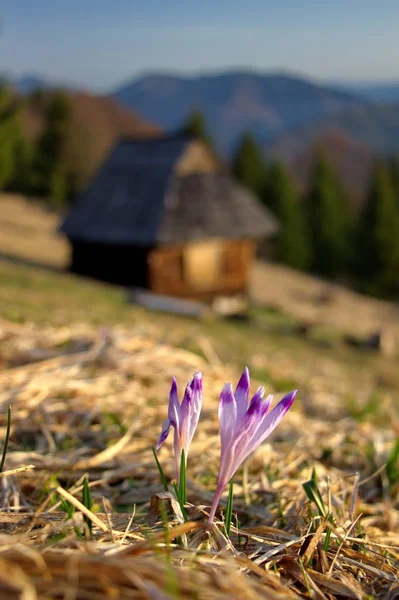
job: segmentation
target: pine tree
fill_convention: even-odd
[[[388,168],[379,162],[375,167],[371,180],[367,200],[361,215],[357,236],[356,257],[357,274],[360,280],[361,289],[373,294],[386,297],[393,297],[399,293],[399,210]]]
[[[16,161],[16,150],[21,134],[18,119],[18,114],[19,106],[13,97],[8,87],[5,85],[0,86],[0,189],[7,188],[15,175]]]
[[[65,171],[62,165],[60,165],[52,171],[51,176],[49,183],[49,196],[52,200],[52,204],[58,206],[62,206],[67,202],[68,198],[68,179],[66,176]]]
[[[253,192],[256,195],[261,198],[264,190],[266,175],[265,163],[262,151],[251,134],[246,132],[242,137],[239,143],[233,159],[233,172],[238,181]]]
[[[287,171],[281,163],[273,162],[268,169],[265,188],[262,197],[263,202],[274,212],[280,223],[280,229],[277,242],[276,257],[280,262],[297,269],[306,270],[310,265],[310,246],[301,204]]]
[[[398,205],[399,208],[399,156],[392,156],[388,163],[389,172],[395,195],[397,199]]]
[[[16,142],[14,150],[14,165],[13,176],[7,185],[7,189],[11,190],[11,191],[29,195],[31,193],[32,183],[32,171],[33,151],[33,147],[31,143],[23,137],[21,132]]]
[[[208,131],[205,118],[203,114],[199,109],[194,109],[187,118],[181,129],[181,133],[198,139],[205,143],[208,147],[213,148],[213,143],[210,135]]]
[[[63,168],[63,148],[68,124],[69,112],[69,105],[68,100],[64,93],[60,91],[51,96],[46,113],[46,122],[44,130],[38,141],[33,164],[33,173],[35,193],[45,198],[51,203],[58,204],[66,199],[66,179],[63,183],[61,179],[65,178],[65,174]]]
[[[304,202],[305,214],[308,226],[312,255],[312,270],[319,275],[335,278],[345,272],[350,260],[350,246],[349,242],[351,230],[351,217],[349,203],[338,180],[325,159],[319,155],[316,159],[309,191],[305,196]]]

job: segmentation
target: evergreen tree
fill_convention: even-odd
[[[239,143],[233,159],[233,172],[238,181],[260,198],[262,197],[263,191],[265,184],[266,172],[265,163],[262,151],[251,134],[246,132],[242,137]]]
[[[399,294],[399,210],[388,168],[379,162],[375,167],[371,180],[368,197],[360,219],[357,238],[356,257],[357,274],[360,280],[360,286],[363,290],[380,296],[391,297]]]
[[[21,135],[18,119],[18,114],[19,106],[16,102],[7,86],[0,86],[0,189],[7,188],[14,177],[16,165],[15,156],[18,143],[20,139]]]
[[[203,114],[200,110],[196,109],[191,112],[191,113],[186,120],[181,129],[181,133],[198,139],[205,143],[211,148],[213,148],[213,143],[209,134],[206,123],[205,118]]]
[[[265,188],[262,197],[263,202],[274,212],[280,223],[280,229],[277,242],[276,258],[283,263],[297,269],[306,270],[310,265],[310,248],[302,207],[295,189],[291,181],[287,171],[281,163],[273,162],[268,169]]]
[[[58,167],[52,171],[49,183],[49,196],[52,200],[52,204],[60,206],[64,205],[67,202],[69,193],[68,186],[68,179],[66,175],[65,170],[62,165],[58,165]]]
[[[67,97],[63,92],[59,91],[52,95],[49,101],[46,113],[46,121],[44,130],[38,141],[33,164],[33,169],[34,187],[35,193],[47,199],[49,202],[57,204],[62,203],[66,198],[66,178],[63,167],[63,149],[69,117],[69,103]]]
[[[33,149],[32,144],[28,141],[20,134],[16,142],[14,153],[14,165],[13,176],[7,185],[7,189],[24,194],[30,194],[32,186],[32,171]]]
[[[350,251],[349,238],[351,230],[351,219],[349,203],[337,178],[324,158],[320,156],[316,159],[309,191],[305,196],[304,202],[305,214],[308,226],[312,255],[312,270],[317,274],[333,278],[344,273],[350,261]]]
[[[394,190],[395,195],[397,199],[398,205],[399,208],[399,156],[392,156],[389,161],[388,164],[390,176]]]

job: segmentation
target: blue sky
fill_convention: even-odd
[[[237,67],[249,67],[262,71],[280,69],[301,73],[319,79],[345,80],[349,81],[399,79],[399,0],[231,0],[0,0],[0,71],[17,75],[35,73],[54,79],[81,84],[99,91],[107,91],[122,82],[146,71],[156,69],[189,73]]]

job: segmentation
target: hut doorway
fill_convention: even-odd
[[[91,277],[121,286],[147,288],[148,286],[148,280],[147,257],[149,252],[148,248],[122,244],[107,244],[88,242],[74,241],[72,246],[71,267],[71,271],[77,274]]]

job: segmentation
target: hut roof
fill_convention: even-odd
[[[176,136],[149,140],[122,140],[111,153],[89,188],[80,194],[61,227],[61,231],[71,239],[85,241],[119,244],[130,244],[146,246],[173,244],[214,237],[237,238],[262,238],[274,233],[278,228],[276,218],[258,203],[254,196],[224,173],[197,173],[178,178],[174,172],[175,164],[190,142],[190,138]]]

